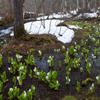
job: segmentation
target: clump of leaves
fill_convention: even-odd
[[[25,58],[25,61],[26,63],[31,65],[35,65],[36,63],[35,59],[33,55],[28,56],[30,55],[28,55],[27,61]]]

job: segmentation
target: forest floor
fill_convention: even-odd
[[[3,58],[3,63],[1,67],[0,68],[0,74],[1,76],[4,71],[6,72],[6,76],[8,80],[7,82],[3,84],[3,88],[1,92],[0,91],[1,96],[3,93],[3,100],[8,100],[9,98],[8,93],[9,89],[13,87],[14,86],[13,77],[13,76],[17,77],[19,74],[19,72],[17,70],[15,74],[10,72],[10,71],[7,69],[13,65],[10,63],[8,63],[8,57],[12,57],[12,58],[16,59],[16,54],[19,54],[23,56],[21,60],[22,63],[25,63],[27,66],[27,73],[22,85],[20,86],[17,80],[16,85],[20,90],[20,94],[24,91],[26,91],[31,88],[32,85],[36,86],[35,87],[35,93],[33,99],[34,100],[100,100],[100,87],[96,82],[96,76],[99,74],[100,70],[99,65],[97,63],[99,62],[100,54],[100,50],[98,56],[94,62],[91,59],[91,55],[94,51],[94,48],[96,48],[100,49],[100,47],[100,46],[96,47],[90,40],[88,36],[92,33],[95,32],[87,29],[77,30],[74,29],[75,33],[75,37],[73,39],[70,43],[64,44],[59,41],[58,41],[56,37],[49,34],[37,35],[25,35],[24,37],[17,40],[13,39],[11,40],[11,38],[9,35],[2,36],[2,38],[7,38],[12,41],[8,42],[10,43],[6,43],[2,46],[4,47],[0,47],[0,53],[2,54]],[[69,64],[65,64],[64,60],[65,58],[65,53],[69,47],[74,46],[75,48],[75,42],[81,46],[80,50],[76,52],[80,55],[76,56],[78,55],[75,56],[76,58],[81,57],[80,67],[84,68],[84,72],[80,72],[80,68],[77,69],[72,68],[70,74],[71,81],[69,85],[67,84],[66,83],[66,68],[68,65]],[[57,80],[59,81],[60,85],[58,90],[51,89],[48,85],[48,83],[45,83],[34,77],[35,74],[33,70],[36,66],[40,72],[42,70],[47,73],[50,71],[57,71]],[[86,66],[85,57],[83,57],[81,56],[82,50],[82,48],[85,48],[90,50],[89,54],[87,54],[89,58],[91,61],[92,66],[91,70],[91,74],[88,73],[85,67]],[[27,60],[28,55],[34,55],[35,61],[38,62],[34,65],[27,64],[29,65],[27,65],[25,61],[26,58]],[[51,69],[47,62],[48,58],[50,55],[54,56],[54,65]],[[87,20],[87,23],[89,23],[92,25],[98,25],[100,22],[100,21],[96,19],[91,19],[93,20]],[[95,89],[93,93],[88,93],[88,90],[92,83],[96,84],[95,85]],[[94,82],[90,82],[84,86],[83,87],[82,82],[90,77],[93,81]],[[77,85],[77,81],[79,81],[81,85],[80,91],[78,93],[76,89]],[[82,39],[85,40],[87,39],[88,40],[86,44],[83,46],[81,45]],[[33,73],[32,78],[29,77],[30,71],[31,69]],[[38,51],[40,50],[42,51],[42,55],[40,57]],[[58,49],[60,49],[59,53],[54,51]],[[65,46],[65,50],[62,50],[62,46]],[[69,21],[64,21],[68,23],[72,23],[73,21],[67,22]],[[59,61],[61,61],[61,66],[60,68]],[[67,96],[70,96],[65,98],[67,99],[61,99]],[[97,36],[96,39],[100,40]],[[17,100],[19,98],[14,98],[14,100],[16,99]],[[75,58],[72,57],[70,60]],[[1,77],[0,80],[2,80]],[[84,23],[86,22],[81,22]]]

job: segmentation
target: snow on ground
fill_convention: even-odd
[[[64,21],[62,20],[54,20],[51,18],[58,18],[56,19],[63,18],[68,18],[72,17],[72,15],[68,13],[66,14],[60,14],[62,13],[54,14],[56,13],[53,14],[49,16],[38,17],[38,19],[37,17],[38,21],[30,22],[29,22],[24,25],[26,30],[29,34],[51,34],[56,36],[58,40],[64,43],[68,43],[71,42],[71,41],[74,36],[74,31],[71,29],[83,29],[80,27],[72,25],[68,25],[68,27],[61,26],[57,27],[58,24]],[[80,14],[74,18],[77,19],[81,19],[82,17],[83,16],[87,18],[92,18],[97,17],[97,13],[99,12],[94,12],[92,13],[88,13]],[[0,30],[0,36],[4,34],[8,34],[12,31],[10,30],[14,27],[9,27],[8,29]],[[76,14],[77,12],[77,10],[76,10],[70,13]],[[12,34],[9,35],[14,36],[13,31]],[[48,18],[51,20],[44,20]]]
[[[81,19],[83,15],[81,14],[80,14],[74,18],[74,20]]]
[[[0,17],[0,20],[2,20],[2,17]]]
[[[99,15],[95,12],[93,13],[84,13],[85,18],[95,18]]]
[[[77,15],[78,11],[78,9],[70,11],[71,14],[76,15]]]
[[[56,19],[65,18],[71,18],[72,16],[72,15],[68,13],[66,14],[58,14],[54,13],[48,16],[46,16],[38,17],[37,20],[40,20],[45,19],[43,20],[47,19],[51,19],[56,18]]]
[[[10,27],[9,27],[6,29],[0,30],[0,36],[4,35],[5,34],[9,34],[13,28],[12,26]]]
[[[63,26],[61,27],[57,27],[58,24],[64,21],[58,20],[44,20],[46,21],[42,21],[30,22],[25,24],[25,28],[29,34],[51,34],[56,36],[58,40],[64,43],[68,43],[71,42],[71,41],[74,36],[74,31],[70,29],[68,29],[68,28]]]
[[[82,13],[75,17],[74,20],[81,19],[83,18],[81,17],[88,18],[95,18],[99,15],[97,13],[99,12],[95,12],[93,13],[83,13],[82,15]]]
[[[41,21],[29,22],[25,24],[25,28],[29,34],[51,34],[57,37],[58,40],[64,43],[68,43],[72,41],[72,39],[74,36],[74,31],[66,27],[62,26],[57,27],[58,24],[64,21],[60,20],[44,20],[46,21]],[[13,35],[13,31],[11,35],[12,37]]]
[[[68,28],[73,29],[78,29],[76,30],[81,29],[83,28],[78,26],[72,25],[68,25]]]

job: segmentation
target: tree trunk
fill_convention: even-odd
[[[17,38],[18,38],[25,34],[24,24],[23,15],[23,0],[13,0],[13,2],[14,8],[13,6],[14,10],[14,37]]]

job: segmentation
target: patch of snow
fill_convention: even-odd
[[[94,13],[84,13],[84,17],[87,18],[96,18],[98,16],[96,12]]]
[[[44,20],[48,19],[48,16],[41,16],[43,17],[38,17],[37,20]]]
[[[34,12],[24,11],[24,15],[25,13],[30,14],[36,14]]]
[[[14,31],[11,31],[13,32],[9,35],[13,37],[14,35]]]
[[[53,19],[54,18],[58,19],[63,18],[71,18],[72,16],[72,15],[68,13],[66,14],[62,14],[58,13],[60,14],[53,13],[52,15],[39,17],[38,16],[37,20],[41,20],[45,19],[43,20],[49,19]]]
[[[74,37],[74,31],[70,29],[67,28],[63,33],[62,36],[58,36],[57,39],[62,42],[65,43],[70,43],[71,42],[73,37]],[[60,32],[60,34],[61,34],[61,33]]]
[[[95,12],[93,13],[86,13],[82,14],[82,13],[75,17],[74,20],[81,19],[83,18],[81,17],[88,18],[95,18],[99,15],[97,13],[99,12]]]
[[[28,18],[25,20],[29,21],[34,20],[34,18]]]
[[[25,28],[29,34],[51,34],[56,36],[58,40],[64,43],[68,43],[71,42],[71,41],[74,36],[74,31],[70,29],[69,29],[66,27],[60,26],[62,27],[57,27],[58,24],[64,21],[58,20],[46,20],[44,21],[40,21],[30,22],[25,24]]]
[[[100,8],[100,7],[98,7],[98,11]]]
[[[2,17],[0,17],[0,20],[2,20]]]
[[[71,18],[73,16],[71,14],[67,13],[66,15],[65,13],[65,18]]]
[[[77,15],[78,11],[78,9],[70,11],[71,14],[76,15]]]
[[[83,28],[78,26],[72,25],[68,25],[68,28],[74,29],[78,29],[76,30],[81,29]]]
[[[58,24],[64,21],[60,20],[44,20],[46,21],[41,21],[29,22],[25,24],[24,24],[26,31],[30,34],[51,34],[57,37],[58,40],[64,43],[68,43],[72,41],[72,39],[74,36],[74,31],[68,28],[63,26],[59,27],[57,27]],[[11,35],[12,37],[13,35],[13,31]]]
[[[74,18],[74,20],[81,19],[82,18],[82,14],[80,14]]]
[[[45,14],[43,13],[39,13],[38,16],[43,16]]]
[[[0,30],[0,37],[2,35],[11,33],[11,29],[13,29],[13,27],[9,27],[6,29]]]
[[[99,13],[99,10],[93,9],[90,11],[94,13]]]

